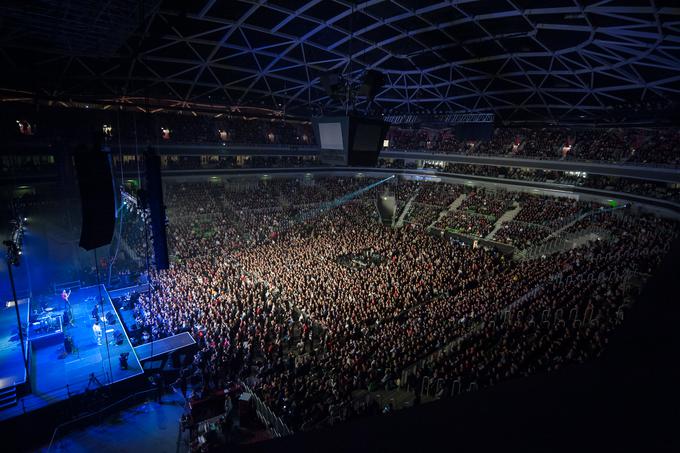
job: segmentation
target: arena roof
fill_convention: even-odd
[[[110,99],[125,102],[147,96],[169,100],[174,106],[187,107],[197,104],[259,107],[303,115],[342,110],[344,102],[328,97],[319,80],[326,73],[341,74],[352,83],[358,83],[366,70],[375,69],[386,75],[386,83],[370,105],[365,97],[356,99],[356,108],[389,114],[438,114],[458,112],[494,112],[499,119],[553,121],[603,118],[620,109],[662,111],[680,98],[680,10],[676,0],[393,0],[356,2],[344,0],[196,0],[111,0],[104,2],[42,0],[29,7],[15,0],[0,6],[0,60],[6,69],[0,76],[0,87],[22,90],[45,97]]]

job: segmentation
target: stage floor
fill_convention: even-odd
[[[85,391],[88,387],[92,389],[97,387],[98,383],[91,379],[92,375],[103,386],[144,373],[141,366],[113,305],[104,285],[73,289],[70,298],[73,324],[64,326],[64,335],[72,338],[74,346],[73,353],[66,354],[63,342],[37,346],[32,345],[32,355],[31,366],[33,395],[38,396],[47,396],[51,394],[62,394],[65,388],[70,395]],[[103,302],[103,313],[111,312],[116,320],[112,325],[101,321],[102,337],[101,345],[98,345],[92,328],[94,323],[92,311],[95,305],[100,305],[99,314],[103,314],[99,301],[100,289]],[[128,352],[128,370],[121,369],[119,361],[120,354]],[[55,295],[54,304],[63,310],[64,304],[59,295]],[[121,345],[116,345],[114,332],[121,332],[123,340]]]
[[[16,311],[14,305],[6,301],[0,309],[0,390],[15,385],[24,383],[26,379],[25,367],[22,355],[22,350],[17,327]],[[29,303],[28,299],[19,299],[19,308],[22,324],[25,330],[28,319],[28,315]],[[25,342],[28,340],[24,337]]]

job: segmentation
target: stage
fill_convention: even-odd
[[[133,322],[132,309],[117,310],[110,296],[123,297],[129,293],[147,290],[146,286],[127,288],[108,292],[104,285],[81,288],[73,287],[69,298],[70,310],[58,292],[20,301],[22,324],[26,330],[29,355],[29,378],[31,393],[18,397],[17,404],[0,411],[0,420],[6,420],[66,400],[75,395],[123,381],[143,374],[142,361],[149,361],[162,356],[167,357],[174,352],[194,345],[195,341],[188,332],[133,347],[120,316],[126,316]],[[3,346],[0,350],[0,379],[12,384],[26,381],[16,327],[16,315],[12,306],[0,309],[0,324]],[[99,306],[97,314],[102,331],[101,345],[92,327],[95,321],[93,312],[95,305]],[[127,369],[121,368],[120,359],[121,353],[128,353]],[[64,311],[70,312],[70,316],[64,317]],[[72,347],[68,353],[69,339]]]
[[[72,342],[72,351],[67,354],[65,341],[42,341],[38,343],[31,339],[31,356],[32,390],[34,395],[50,394],[66,388],[68,395],[79,393],[99,386],[110,384],[144,373],[104,285],[100,285],[77,289],[73,289],[69,299],[71,308],[71,322],[63,325],[64,338],[70,338]],[[100,345],[92,328],[95,321],[91,311],[98,305],[99,323],[102,333]],[[61,311],[65,311],[65,304],[60,295],[55,295],[53,304]],[[119,360],[121,353],[128,353],[128,369],[122,369]]]
[[[0,390],[22,384],[26,381],[26,375],[21,345],[18,334],[16,313],[14,305],[12,301],[6,301],[0,309]],[[25,327],[28,319],[29,307],[29,299],[19,299],[19,308],[21,319],[21,325]],[[24,341],[28,350],[26,334],[24,336]]]

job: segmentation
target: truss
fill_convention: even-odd
[[[81,95],[122,99],[149,96],[171,99],[179,107],[200,103],[269,108],[297,114],[320,114],[349,107],[327,96],[318,80],[326,72],[341,73],[352,83],[358,83],[366,69],[378,69],[386,75],[387,81],[372,103],[360,97],[353,107],[395,115],[444,115],[456,113],[493,113],[502,120],[526,120],[563,121],[576,118],[601,119],[622,106],[659,108],[680,98],[680,9],[674,0],[493,0],[371,0],[363,2],[344,0],[294,0],[202,1],[167,0],[151,8],[135,32],[131,33],[112,57],[88,52],[69,53],[58,47],[34,46],[8,32],[0,32],[0,60],[9,70],[0,76],[3,88],[31,89],[40,86],[45,96]]]
[[[392,124],[413,124],[425,121],[432,122],[436,122],[448,124],[471,123],[494,123],[495,117],[494,113],[452,113],[454,114],[442,115],[388,115],[383,117],[384,120]]]

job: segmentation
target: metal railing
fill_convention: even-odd
[[[609,232],[602,228],[594,226],[571,233],[554,237],[551,239],[524,250],[517,252],[514,256],[515,259],[522,260],[530,260],[542,256],[546,256],[573,248],[577,246],[577,239],[585,238],[592,236],[591,240],[597,238],[606,240],[609,236]]]
[[[423,396],[435,398],[439,398],[448,387],[446,385],[446,380],[443,378],[436,379],[426,376],[422,380],[420,391],[420,395]],[[471,392],[479,390],[479,386],[476,381],[470,382],[466,388],[463,388],[460,378],[458,378],[452,381],[449,391],[449,396],[455,396],[460,394],[463,392]]]
[[[386,152],[405,153],[420,153],[424,154],[466,158],[470,157],[499,158],[513,159],[519,161],[544,161],[565,162],[582,163],[602,165],[633,167],[669,169],[674,169],[678,168],[679,164],[669,163],[636,162],[616,160],[582,159],[570,157],[565,159],[561,158],[557,155],[547,156],[536,155],[526,156],[520,156],[507,153],[487,153],[475,151],[471,153],[449,152],[433,149],[419,148],[409,149],[399,148],[398,145],[387,149]],[[445,161],[448,159],[441,159]]]
[[[60,432],[72,427],[76,427],[83,423],[91,423],[93,418],[98,417],[101,419],[105,416],[110,415],[110,412],[116,410],[121,410],[120,406],[126,403],[130,403],[136,401],[141,397],[157,393],[159,391],[155,388],[138,392],[116,401],[96,411],[81,416],[72,420],[67,421],[58,425],[54,430],[49,444],[46,450],[47,452],[51,451],[54,442]]]
[[[287,425],[277,416],[271,410],[255,393],[247,384],[242,383],[246,391],[251,394],[253,400],[256,413],[261,422],[264,423],[274,437],[280,437],[292,435],[293,431],[287,427]]]

